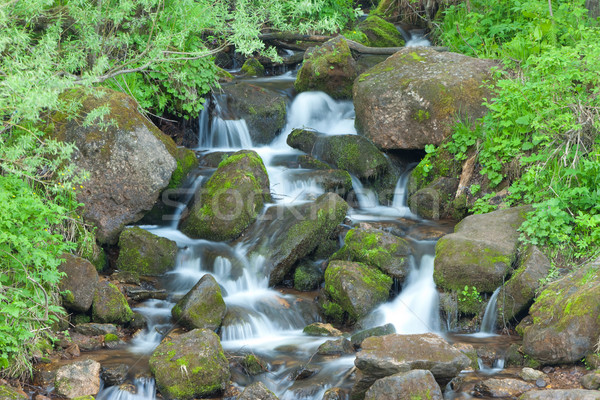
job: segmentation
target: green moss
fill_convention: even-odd
[[[253,58],[248,58],[244,63],[241,69],[242,73],[249,76],[264,76],[265,72],[265,68],[257,59]]]
[[[106,334],[104,337],[104,342],[117,342],[120,340],[118,336],[114,334]]]
[[[116,265],[119,270],[133,272],[142,275],[160,275],[172,268],[175,264],[178,248],[176,242],[170,240],[156,235],[141,228],[135,226],[126,228],[121,234],[119,238],[119,246],[120,250]]]
[[[325,301],[321,306],[324,314],[327,320],[332,322],[336,324],[342,324],[345,319],[345,312],[339,304],[329,301]]]
[[[177,167],[173,172],[169,184],[167,188],[171,189],[179,187],[187,175],[193,170],[198,167],[198,161],[194,152],[191,150],[184,148],[177,148],[176,155]]]
[[[366,35],[368,39],[368,46],[375,47],[402,47],[405,43],[403,37],[394,25],[375,15],[371,15],[364,21],[358,25],[358,29]]]
[[[126,323],[132,320],[134,315],[127,302],[126,298],[114,284],[108,283],[107,282],[106,287],[97,289],[93,299],[92,312],[93,320],[103,323]]]

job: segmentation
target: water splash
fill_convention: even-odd
[[[500,291],[502,287],[498,287],[493,293],[486,307],[482,321],[480,329],[480,333],[484,334],[493,335],[495,334],[495,330],[496,322],[498,316],[497,311],[497,299]]]
[[[113,386],[101,389],[99,393],[96,396],[96,400],[152,400],[156,399],[156,388],[154,379],[146,377],[141,378],[136,378],[133,383],[134,391],[124,390],[124,387],[120,386]]]

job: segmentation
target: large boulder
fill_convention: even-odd
[[[474,287],[480,292],[492,292],[503,283],[504,279],[511,270],[512,263],[516,259],[519,234],[518,229],[524,220],[525,214],[529,209],[527,206],[496,211],[486,214],[468,216],[455,227],[455,232],[441,238],[436,245],[436,251],[434,277],[437,286],[447,290],[458,291],[464,290],[465,286]]]
[[[53,117],[54,127],[53,136],[59,140],[74,143],[76,147],[73,160],[77,168],[90,172],[82,190],[78,192],[78,200],[84,204],[83,217],[97,227],[96,235],[99,242],[109,244],[115,244],[121,231],[126,224],[134,223],[143,217],[144,213],[152,209],[162,189],[168,186],[172,175],[177,166],[174,156],[170,153],[163,142],[173,142],[138,111],[138,106],[134,99],[124,94],[105,88],[96,88],[91,91],[77,90],[69,91],[62,96],[63,100],[81,104],[80,118],[70,119],[65,115],[59,113]],[[104,117],[98,117],[90,124],[83,123],[86,117],[92,117],[92,111],[105,108],[109,111]]]
[[[205,185],[197,190],[192,207],[189,214],[182,222],[180,230],[190,237],[214,240],[230,240],[239,237],[246,228],[254,221],[266,202],[270,201],[270,188],[269,179],[264,165],[259,155],[253,151],[242,150],[235,153],[220,163],[218,168]]]
[[[314,48],[310,48],[305,52],[303,64],[298,73],[294,85],[298,92],[309,91],[322,91],[336,99],[350,99],[352,96],[352,89],[353,83],[358,75],[357,65],[353,57],[345,37],[338,36],[319,46]]]
[[[191,290],[182,298],[177,303],[172,310],[172,316],[176,322],[190,329],[200,328],[216,330],[220,327],[226,312],[226,306],[222,296],[220,287],[213,276],[209,274],[205,274]]]
[[[343,222],[349,205],[335,193],[325,193],[317,198],[315,202],[290,207],[284,206],[275,206],[268,209],[261,219],[247,235],[258,239],[258,243],[252,252],[256,254],[263,254],[266,258],[266,270],[269,277],[269,284],[273,286],[281,282],[291,271],[296,262],[310,253],[321,243],[325,241],[339,224]]]
[[[489,98],[489,92],[482,83],[492,78],[490,68],[497,65],[495,62],[473,58],[450,52],[438,52],[430,48],[420,47],[403,49],[359,76],[354,83],[353,92],[356,115],[355,123],[358,131],[370,139],[380,148],[388,150],[397,149],[423,149],[426,144],[440,144],[450,133],[457,116],[473,121],[487,113],[482,103],[484,98]]]
[[[71,399],[82,396],[89,396],[96,395],[100,388],[100,375],[101,365],[97,361],[91,360],[79,361],[68,364],[61,367],[57,370],[54,382],[55,389],[57,394]]]
[[[331,309],[336,310],[341,309],[347,322],[353,323],[364,317],[377,306],[388,299],[393,279],[383,273],[377,269],[361,263],[344,261],[331,261],[325,272],[325,286],[322,293],[330,301],[324,306],[324,310],[327,315]],[[339,320],[338,316],[332,316],[334,320]]]
[[[66,253],[62,257],[64,260],[58,268],[60,272],[66,273],[60,281],[59,288],[62,293],[63,305],[70,310],[77,312],[87,312],[91,307],[95,290],[99,280],[98,274],[94,266],[88,261],[82,258]]]
[[[195,329],[187,333],[174,337],[169,341],[163,341],[156,349],[149,360],[150,368],[155,378],[158,389],[163,396],[169,399],[175,399],[186,400],[196,398],[214,396],[224,391],[229,383],[230,375],[228,362],[225,356],[218,336],[212,331],[205,329]]]
[[[344,246],[330,258],[333,260],[344,260],[348,261],[361,262],[379,269],[390,277],[403,281],[408,274],[410,268],[408,258],[410,251],[407,241],[399,237],[378,229],[355,228],[347,232],[344,241]]]
[[[546,277],[551,268],[551,264],[548,258],[535,246],[529,246],[520,257],[519,264],[509,280],[505,283],[498,296],[498,314],[499,322],[509,321],[526,312],[529,306],[532,304],[536,294],[536,290],[540,287],[542,279]]]
[[[92,317],[95,322],[104,323],[110,323],[123,324],[132,320],[134,315],[126,300],[125,296],[121,292],[118,287],[113,284],[103,281],[98,284],[94,293],[92,308]]]
[[[518,400],[600,400],[600,391],[579,389],[553,389],[549,390],[532,390],[525,393]]]
[[[178,249],[176,242],[157,236],[152,233],[138,227],[129,227],[122,232],[119,238],[119,255],[117,261],[117,268],[122,271],[129,271],[137,273],[141,275],[161,275],[175,266]]]
[[[369,337],[363,341],[361,351],[357,353],[355,364],[360,373],[354,385],[352,399],[362,399],[365,393],[376,380],[399,373],[415,370],[429,370],[440,384],[445,384],[455,377],[464,369],[470,365],[471,361],[460,351],[452,346],[441,337],[432,333],[414,335],[404,335],[394,334],[376,337]]]
[[[475,384],[474,391],[477,397],[506,398],[515,398],[526,392],[536,388],[535,384],[522,381],[522,380],[510,378],[490,378]]]
[[[545,364],[573,363],[578,361],[588,354],[593,353],[600,334],[600,303],[598,299],[600,295],[600,258],[578,269],[559,280],[549,285],[538,297],[530,309],[530,314],[533,318],[533,323],[525,328],[523,339],[523,352],[540,363]]]
[[[356,28],[366,35],[367,39],[365,45],[372,47],[402,47],[405,43],[403,36],[393,24],[376,15],[370,15],[356,27]]]
[[[365,395],[365,400],[413,400],[418,399],[439,400],[443,400],[442,392],[432,373],[427,370],[413,370],[392,375],[378,380],[368,389]]]
[[[220,110],[225,112],[229,119],[242,119],[246,121],[253,144],[268,144],[279,134],[285,125],[287,112],[287,106],[285,98],[278,93],[261,87],[244,82],[238,82],[228,85],[223,85],[219,101],[227,110]]]

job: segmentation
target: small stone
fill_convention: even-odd
[[[100,387],[100,372],[101,366],[97,361],[91,360],[85,360],[62,366],[57,371],[55,381],[56,394],[70,398],[97,394]]]
[[[544,372],[536,370],[531,368],[527,367],[523,368],[519,374],[519,377],[526,381],[536,381],[541,378],[545,378],[546,374]]]
[[[123,384],[126,379],[130,367],[125,364],[119,364],[113,366],[103,367],[102,370],[101,376],[104,381],[106,386],[114,386]]]
[[[303,333],[313,336],[342,336],[342,332],[335,328],[331,324],[319,323],[314,323],[307,326],[303,329]]]
[[[547,385],[546,381],[542,378],[538,378],[535,383],[538,388],[543,388],[547,386]]]
[[[95,336],[111,334],[116,335],[117,333],[117,327],[113,324],[86,323],[85,323],[74,326],[74,330],[77,332],[87,336]]]
[[[596,390],[600,388],[600,371],[597,371],[593,372],[583,376],[580,381],[582,385],[585,389],[594,390]]]
[[[333,356],[340,356],[346,354],[350,354],[354,353],[354,349],[350,341],[344,338],[339,339],[327,341],[320,345],[316,353],[320,355]]]

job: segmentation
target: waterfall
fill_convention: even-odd
[[[495,334],[495,329],[497,317],[497,299],[500,291],[502,287],[500,285],[493,293],[486,307],[482,321],[480,331],[480,333],[484,334],[488,334],[492,335]]]
[[[358,202],[361,209],[366,210],[377,208],[379,206],[379,202],[375,193],[371,189],[366,189],[358,178],[351,174],[352,182],[352,186]]]
[[[214,105],[213,116],[211,120],[210,115],[210,111],[209,100],[205,103],[204,108],[201,112],[198,120],[199,126],[199,133],[198,148],[225,149],[234,149],[239,148],[244,149],[248,149],[252,147],[252,142],[249,130],[245,120],[241,119],[235,119],[224,117],[227,114],[225,106],[219,102],[217,98],[213,98],[211,101]]]

